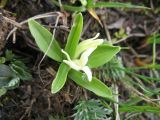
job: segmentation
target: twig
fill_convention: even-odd
[[[118,90],[118,86],[115,84],[113,84],[113,88],[115,93],[114,98],[114,99],[116,102],[115,104],[114,102],[115,115],[115,120],[120,120],[119,109],[119,105],[116,103],[119,103],[119,99],[118,94],[119,93]]]
[[[46,13],[35,16],[23,21],[18,24],[21,25],[21,26],[27,23],[29,19],[38,19],[50,17],[57,16],[57,14],[60,14],[60,12],[48,12],[50,13]],[[16,36],[15,38],[16,34],[16,29],[17,31],[18,27],[14,27],[10,32],[7,37],[6,39],[7,41],[12,34],[13,34],[13,43],[17,42],[16,41]]]
[[[52,39],[45,53],[40,61],[38,65],[38,70],[39,78],[40,78],[42,82],[43,84],[43,82],[40,72],[40,66],[47,54],[50,49],[52,44],[54,40],[56,29],[56,28],[54,28],[53,32]],[[59,20],[60,17],[62,17],[62,14],[59,14],[56,19],[55,27],[56,27],[57,27]]]
[[[23,120],[23,119],[28,113],[28,118],[30,115],[30,113],[33,105],[36,101],[36,98],[33,98],[31,101],[30,106],[26,108],[25,113],[21,116],[19,120]]]
[[[43,26],[46,27],[54,29],[58,29],[63,30],[69,32],[70,30],[68,29],[70,28],[64,25],[56,26],[58,27],[45,25]]]
[[[22,27],[21,24],[20,24],[17,22],[13,20],[3,16],[3,19],[7,22],[12,24],[17,27],[21,28]]]
[[[135,34],[131,34],[126,37],[114,42],[113,43],[113,44],[117,44],[126,40],[131,37],[145,37],[147,35],[140,33],[133,33]]]
[[[89,19],[85,25],[82,32],[81,36],[83,36],[84,32],[85,33],[89,26],[92,21],[92,19]]]
[[[154,34],[153,44],[152,57],[153,55],[152,60],[152,65],[155,65],[156,63],[156,43],[155,32]]]
[[[105,33],[109,42],[112,43],[112,41],[109,30],[108,31],[108,27],[104,20],[102,18],[102,22],[104,26]]]

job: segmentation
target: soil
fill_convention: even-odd
[[[64,29],[57,29],[56,37],[63,46],[65,44],[68,33],[69,28],[71,27],[72,19],[72,13],[67,11],[62,11],[57,7],[49,2],[49,0],[11,0],[2,8],[0,8],[0,29],[0,55],[3,55],[6,49],[11,49],[15,54],[24,58],[28,60],[27,65],[30,69],[32,71],[33,79],[29,81],[22,81],[19,87],[13,90],[8,91],[6,95],[2,96],[0,99],[0,120],[47,120],[50,115],[56,116],[56,115],[65,117],[69,120],[73,120],[72,116],[74,112],[73,108],[79,99],[83,98],[87,99],[92,98],[97,98],[94,94],[78,86],[74,83],[70,81],[67,82],[64,87],[59,93],[55,94],[51,94],[50,89],[51,83],[55,76],[57,69],[59,65],[55,62],[50,59],[51,58],[46,57],[42,63],[39,72],[38,65],[43,55],[38,48],[35,43],[28,29],[27,23],[20,28],[16,31],[16,39],[15,41],[11,35],[7,41],[8,34],[15,26],[14,22],[9,22],[4,19],[4,16],[18,23],[36,15],[44,13],[53,12],[60,12],[65,16],[59,21],[59,25],[64,25],[67,27]],[[120,54],[123,60],[124,66],[132,67],[133,66],[142,66],[143,64],[152,63],[152,46],[145,43],[149,36],[155,32],[159,32],[160,18],[159,14],[160,12],[158,4],[160,4],[158,0],[152,1],[145,0],[141,1],[135,0],[128,0],[135,4],[143,4],[148,7],[153,7],[153,10],[149,11],[141,9],[114,9],[102,8],[96,9],[96,12],[103,24],[103,27],[93,18],[87,12],[83,13],[84,17],[84,29],[82,35],[82,39],[93,37],[97,32],[100,32],[102,38],[108,39],[107,32],[107,27],[109,31],[112,38],[115,38],[114,33],[119,31],[119,29],[123,27],[130,36],[128,39],[123,41],[119,43],[115,43],[117,45],[132,48],[126,52],[122,50]],[[38,20],[41,24],[48,25],[51,30],[55,22],[55,17]],[[155,117],[152,119],[145,115],[143,115],[136,120],[159,120]],[[125,100],[127,92],[123,89],[120,91],[122,92],[121,96],[123,100]],[[157,62],[160,62],[160,57],[159,59],[160,52],[158,50],[157,54]],[[105,84],[111,85],[111,81],[109,81]],[[139,55],[148,56],[144,58]],[[126,0],[120,0],[122,2],[126,2]],[[119,88],[123,85],[119,83]],[[110,0],[118,2],[118,0]],[[157,46],[157,51],[159,47]],[[52,70],[49,68],[52,67]]]

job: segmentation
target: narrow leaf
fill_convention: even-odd
[[[95,2],[92,0],[87,0],[87,6],[90,5],[91,5]]]
[[[119,109],[120,112],[147,112],[156,113],[160,113],[160,108],[159,107],[155,107],[146,105],[144,106],[121,106]]]
[[[133,8],[146,9],[151,9],[143,6],[141,6],[133,5],[129,3],[125,3],[115,2],[93,2],[87,5],[88,8],[98,8],[102,7],[115,8]]]
[[[156,81],[160,81],[160,78],[151,77],[144,75],[138,74],[135,72],[131,71],[131,69],[123,68],[116,68],[123,71],[128,74],[133,75],[147,82]]]
[[[40,49],[41,50],[45,53],[47,50],[49,46],[52,39],[52,34],[45,28],[37,22],[34,20],[29,20],[29,23],[28,21],[30,31],[35,40],[37,44]],[[48,52],[47,53],[48,56],[54,60],[58,61],[59,62],[63,61],[62,60],[62,56],[61,49],[57,41],[54,39],[50,48]]]
[[[107,98],[111,100],[113,99],[112,92],[110,88],[108,87],[103,83],[99,80],[97,78],[93,77],[91,82],[88,81],[85,75],[85,74],[82,73],[74,70],[71,70],[69,73],[69,77],[75,82],[82,87],[83,87],[93,92],[97,95],[102,97]]]
[[[83,26],[83,18],[81,13],[79,13],[75,15],[73,24],[67,40],[67,45],[66,43],[65,51],[70,55],[71,59],[74,57],[77,46],[80,38]]]
[[[149,43],[153,44],[154,43],[154,39],[156,44],[160,44],[160,34],[156,34],[151,36],[147,39],[147,43]]]
[[[60,67],[59,68],[56,76],[52,83],[51,90],[52,93],[57,93],[64,85],[66,81],[68,73],[70,69],[70,67],[64,63],[61,63]]]
[[[94,9],[90,8],[86,10],[88,10],[88,11],[91,15],[91,16],[97,20],[101,26],[103,26],[101,21]]]
[[[88,63],[87,63],[90,68],[95,68],[100,66],[106,63],[114,57],[112,56],[114,56],[120,51],[120,47],[118,46],[113,46],[105,44],[98,46],[97,48],[89,57]]]

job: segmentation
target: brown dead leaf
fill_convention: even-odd
[[[94,9],[90,8],[91,9],[87,9],[91,16],[98,21],[101,26],[102,27],[103,27],[102,23],[100,19],[96,13]]]

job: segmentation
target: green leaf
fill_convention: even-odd
[[[87,6],[90,5],[91,5],[95,2],[92,0],[87,0]]]
[[[155,34],[151,35],[147,40],[147,43],[152,44],[154,43],[154,39],[156,44],[160,44],[160,34],[156,34],[154,35]]]
[[[9,66],[2,64],[0,64],[0,89],[3,88],[7,89],[5,90],[12,89],[13,89],[17,87],[18,85],[19,87],[20,78],[16,76]]]
[[[81,13],[79,13],[74,16],[74,21],[70,32],[68,37],[67,42],[65,49],[65,50],[69,55],[71,59],[74,57],[75,53],[79,40],[80,39],[83,26],[83,18]]]
[[[6,58],[4,57],[0,57],[0,64],[2,64],[6,62]]]
[[[10,68],[9,66],[2,64],[0,64],[0,88],[6,86],[10,80],[10,78],[11,80],[14,74]]]
[[[102,97],[107,98],[111,100],[113,99],[113,97],[111,89],[108,87],[103,83],[99,80],[97,78],[93,77],[91,82],[88,81],[86,75],[80,72],[73,70],[72,69],[69,73],[69,77],[75,82],[82,87],[83,87],[93,92],[97,95]]]
[[[76,12],[74,11],[82,12],[86,10],[87,9],[83,6],[78,6],[80,7],[76,6],[66,5],[62,4],[62,8],[65,10],[71,11]],[[57,0],[50,0],[51,3],[56,5],[56,6],[60,7],[59,1],[58,3]]]
[[[10,89],[14,89],[18,87],[20,82],[20,78],[19,77],[16,77],[12,78],[9,82],[7,86],[5,86],[5,88]]]
[[[6,93],[7,91],[8,90],[4,88],[0,88],[0,97]]]
[[[6,61],[13,61],[15,56],[13,52],[11,50],[7,50],[6,49],[5,54]]]
[[[106,63],[112,59],[120,50],[121,48],[118,46],[113,46],[105,44],[98,46],[97,48],[89,57],[88,63],[87,63],[90,68],[95,68],[100,66]]]
[[[86,6],[89,8],[99,8],[103,7],[114,8],[133,8],[146,9],[151,9],[143,6],[141,6],[133,5],[129,3],[125,3],[115,2],[91,2],[93,3],[89,2],[91,3]]]
[[[0,78],[5,77],[12,76],[13,74],[13,73],[9,66],[8,66],[4,64],[0,64]]]
[[[31,80],[32,79],[32,75],[30,73],[28,69],[22,61],[15,61],[10,64],[11,69],[15,72],[20,79],[25,80]]]
[[[120,112],[147,112],[156,113],[160,113],[160,108],[159,107],[155,107],[147,105],[143,105],[145,106],[121,106],[119,109]]]
[[[29,23],[28,21],[30,31],[35,40],[37,44],[40,49],[41,50],[45,53],[49,46],[51,42],[52,38],[52,34],[45,28],[37,22],[35,20],[31,20],[30,18]],[[63,61],[62,60],[62,54],[61,49],[57,41],[54,39],[50,48],[48,52],[47,53],[48,56],[54,60],[58,61],[59,62]]]
[[[61,63],[60,67],[59,68],[56,76],[52,83],[51,90],[52,93],[57,93],[64,85],[66,81],[68,73],[70,69],[70,67],[64,63]]]

